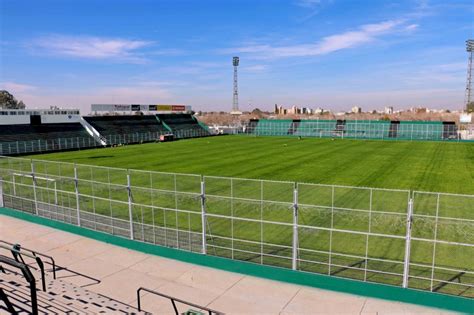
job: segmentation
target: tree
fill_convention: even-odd
[[[22,101],[18,102],[12,94],[5,90],[0,90],[0,109],[24,109],[25,105]]]
[[[471,103],[467,104],[467,112],[470,113],[474,113],[474,102],[469,102]]]
[[[259,108],[255,108],[252,112],[251,115],[257,118],[262,118],[264,117],[263,113]]]

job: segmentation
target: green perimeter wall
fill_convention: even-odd
[[[0,215],[5,215],[79,235],[144,253],[178,260],[203,266],[269,279],[334,291],[408,303],[466,313],[474,313],[474,299],[465,298],[398,287],[352,280],[279,268],[232,260],[224,258],[193,253],[146,243],[131,240],[71,225],[6,208],[0,208]],[[16,240],[8,240],[14,242]]]

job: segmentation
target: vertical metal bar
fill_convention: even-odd
[[[180,245],[179,238],[179,226],[178,207],[178,201],[177,182],[177,176],[178,175],[174,174],[174,184],[175,202],[175,221],[176,239],[176,248],[180,249],[179,248],[179,243]]]
[[[132,197],[131,184],[130,175],[127,171],[127,180],[128,200],[129,215],[130,221],[130,239],[133,240],[134,240],[134,233],[133,228],[134,230],[133,221],[133,212]]]
[[[35,213],[38,217],[39,213],[38,210],[37,197],[36,184],[35,169],[33,160],[31,160],[31,172],[33,188],[34,203],[35,209]]]
[[[231,198],[230,200],[231,204],[231,258],[234,259],[234,200],[233,195],[234,197],[233,188],[233,178],[230,178]]]
[[[369,236],[370,232],[371,234],[371,226],[372,206],[373,194],[373,190],[371,187],[370,191],[369,208],[369,216],[368,229],[368,233],[366,236],[366,240],[365,259],[365,264],[364,277],[364,281],[368,280],[367,279],[367,275],[368,259],[369,238]]]
[[[205,198],[206,200],[205,191],[205,181],[203,177],[201,177],[201,196],[200,194],[201,200],[201,211],[202,231],[202,253],[205,254],[207,253],[206,248],[206,243],[207,239],[206,234],[206,203]]]
[[[55,205],[58,205],[58,200],[57,187],[57,183],[55,179],[54,182],[54,193],[55,201]]]
[[[113,211],[112,200],[111,187],[110,172],[110,168],[107,168],[107,172],[108,176],[107,175],[108,182],[108,186],[107,184],[108,190],[108,196],[110,215],[110,219],[111,233],[113,236],[114,232],[114,228]]]
[[[153,183],[152,174],[151,172],[149,173],[150,177],[150,194],[152,210],[152,214],[153,234],[153,241],[155,245],[156,243],[156,234],[155,217],[154,202]]]
[[[78,182],[78,176],[77,167],[75,163],[74,166],[74,181],[76,200],[76,209],[77,225],[80,226],[81,226],[80,213],[80,204]]]
[[[436,249],[436,243],[438,231],[438,223],[439,209],[440,199],[440,195],[438,192],[437,196],[436,215],[435,220],[435,224],[434,239],[433,246],[432,265],[431,275],[430,286],[430,291],[434,290],[433,289],[433,284],[435,267]]]
[[[297,270],[298,248],[298,184],[296,183],[294,184],[293,201],[293,240],[292,247],[293,251],[292,256],[292,268],[293,270]]]
[[[263,264],[263,248],[264,234],[263,215],[263,209],[264,191],[264,187],[262,179],[260,182],[260,190],[261,188],[260,195],[260,263]]]
[[[14,173],[12,175],[13,191],[14,196],[18,195],[16,193],[16,181],[15,179],[16,177]]]
[[[4,207],[3,192],[3,179],[4,178],[0,177],[0,208]]]
[[[406,229],[406,237],[405,252],[404,263],[403,282],[402,284],[404,289],[408,287],[409,273],[410,254],[411,246],[411,234],[413,219],[413,198],[410,198],[408,204],[407,218]]]
[[[328,275],[331,275],[332,252],[332,240],[334,221],[334,202],[335,192],[335,188],[336,187],[332,186],[331,197],[331,226],[329,238],[329,252],[328,263],[329,263],[328,270]]]

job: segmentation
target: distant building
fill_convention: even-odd
[[[314,114],[323,114],[324,113],[324,109],[320,108],[318,108],[314,110]]]
[[[355,107],[352,107],[352,113],[360,113],[362,112],[362,108],[357,106],[353,106]]]
[[[392,106],[388,106],[390,107],[385,107],[384,112],[386,114],[393,114],[394,112],[394,110]]]

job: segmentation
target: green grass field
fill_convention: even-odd
[[[302,140],[292,137],[270,137],[225,136],[221,137],[203,138],[164,143],[154,143],[122,147],[37,155],[31,158],[135,169],[208,175],[332,184],[397,189],[404,189],[467,194],[474,194],[474,144],[470,143],[369,141],[317,139],[307,138]]]
[[[467,143],[369,141],[274,137],[223,136],[118,147],[30,156],[39,160],[74,162],[79,164],[202,175],[289,181],[279,182],[217,178],[206,177],[207,249],[209,254],[258,263],[291,268],[293,182],[314,183],[397,189],[405,191],[391,191],[299,184],[299,270],[397,285],[401,285],[405,249],[406,215],[409,190],[474,194],[474,145]],[[446,243],[433,246],[433,239],[474,244],[474,198],[444,195],[416,194],[412,236],[423,240],[412,240],[411,261],[409,287],[474,297],[474,248]],[[179,175],[131,171],[135,239],[196,251],[200,250],[201,217],[200,192],[200,176]],[[126,171],[84,166],[78,166],[80,201],[83,219],[89,219],[84,226],[126,236],[129,218],[127,192],[124,186],[114,186],[107,183],[126,185]],[[59,189],[58,204],[68,209],[76,208],[73,180],[59,178],[56,183]],[[35,170],[43,176],[73,176],[73,165],[37,162]],[[49,204],[53,198],[52,182],[37,180],[37,199]],[[459,270],[469,271],[460,279],[471,286],[444,284],[441,280],[456,281]],[[7,167],[29,173],[30,163],[10,163]],[[31,187],[17,187],[16,195],[32,199]],[[97,219],[96,214],[117,219],[114,229]],[[31,186],[31,178],[20,177],[15,179]],[[74,210],[64,210],[73,223],[75,216]],[[4,185],[5,192],[12,195],[12,186]],[[435,219],[436,214],[456,219]],[[416,277],[429,278],[440,279],[432,281]]]

